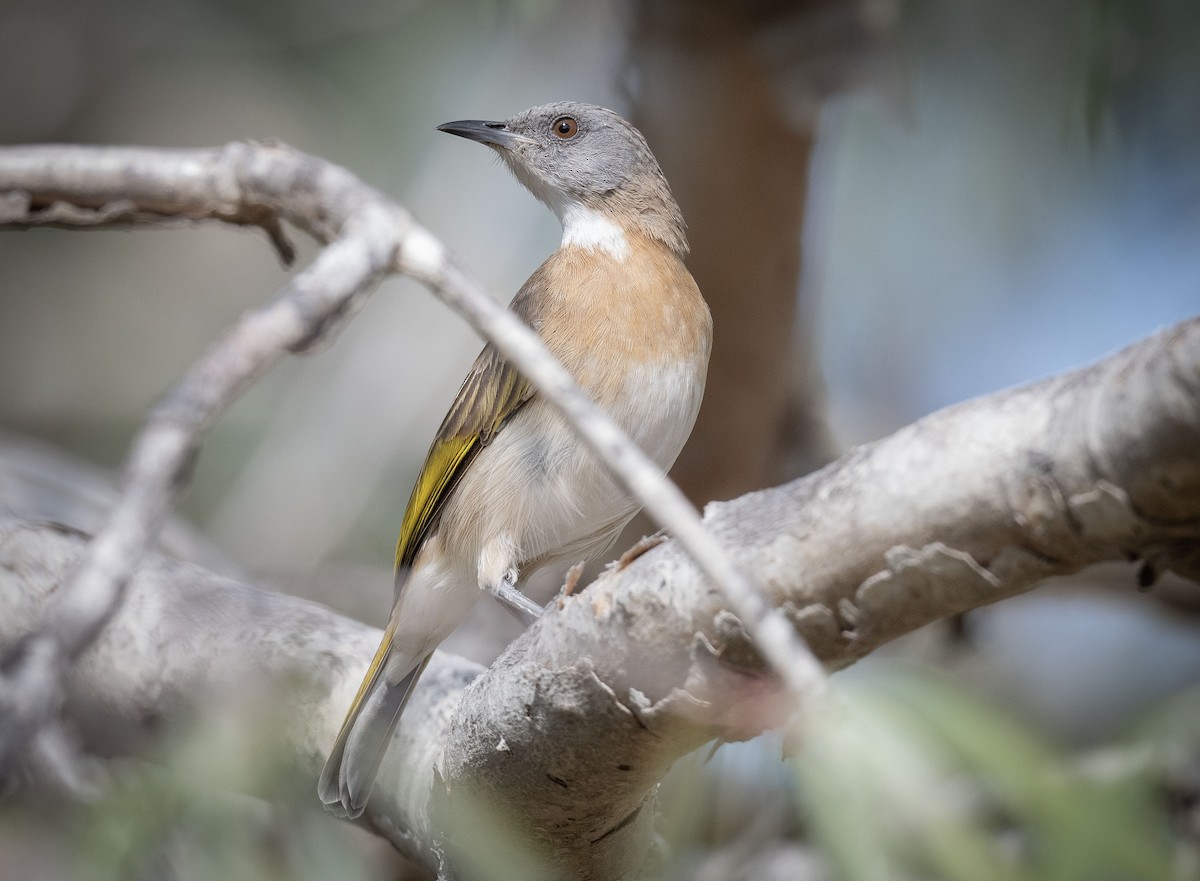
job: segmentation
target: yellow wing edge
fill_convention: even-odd
[[[501,358],[494,348],[488,345],[480,355],[447,414],[431,447],[408,502],[396,547],[395,564],[398,572],[412,566],[425,538],[435,522],[440,511],[471,458],[486,445],[500,428],[533,394],[532,388],[516,370]]]

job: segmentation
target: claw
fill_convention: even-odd
[[[526,626],[537,620],[544,610],[518,590],[516,586],[517,576],[516,570],[510,569],[499,583],[488,587],[488,590],[496,600]]]

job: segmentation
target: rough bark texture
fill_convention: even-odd
[[[788,485],[707,507],[705,520],[830,668],[844,667],[891,639],[932,621],[1026,591],[1043,579],[1105,560],[1142,559],[1149,572],[1169,570],[1200,581],[1200,319],[1194,319],[1086,369],[949,408]],[[450,787],[524,817],[545,835],[549,855],[568,875],[589,878],[626,877],[648,842],[654,785],[669,762],[711,737],[745,738],[772,724],[787,705],[739,626],[675,546],[666,542],[621,571],[608,573],[529,630],[463,697],[445,754]],[[546,755],[546,731],[558,731],[551,756]]]
[[[1144,581],[1167,569],[1200,581],[1200,319],[1192,319],[1082,370],[942,410],[799,481],[708,507],[705,520],[830,668],[845,666],[886,642],[925,623],[1026,591],[1044,579],[1102,561],[1141,559]],[[656,785],[671,762],[711,737],[746,738],[781,720],[790,706],[739,624],[674,541],[668,541],[598,579],[583,592],[561,599],[482,676],[474,665],[439,654],[404,719],[367,816],[368,823],[409,852],[453,876],[471,848],[443,835],[447,817],[485,817],[525,831],[537,858],[564,876],[620,879],[636,872],[650,847]],[[265,675],[290,682],[288,741],[298,777],[313,780],[379,632],[305,602],[258,591],[186,566],[153,557],[134,579],[125,605],[71,672],[67,714],[98,698],[133,731]],[[0,643],[8,645],[34,631],[82,540],[46,527],[15,525],[0,537]],[[463,835],[480,836],[478,822]]]

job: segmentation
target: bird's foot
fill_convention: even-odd
[[[509,570],[498,583],[489,586],[488,590],[497,601],[519,620],[526,627],[541,616],[543,609],[527,597],[516,587],[517,575],[516,570]]]

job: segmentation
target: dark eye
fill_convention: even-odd
[[[562,139],[568,139],[574,136],[578,130],[577,122],[573,117],[565,116],[557,119],[553,124],[552,129],[555,135]]]

